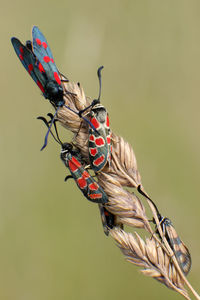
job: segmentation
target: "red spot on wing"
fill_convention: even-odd
[[[24,50],[22,46],[20,46],[19,50],[22,55],[24,52]]]
[[[107,114],[106,125],[108,128],[109,126],[109,118]]]
[[[83,189],[87,186],[87,182],[85,178],[81,177],[82,178],[78,178],[77,181],[78,184],[81,189]]]
[[[41,73],[44,72],[45,72],[45,71],[41,63],[39,63],[38,68]]]
[[[56,81],[60,86],[61,82],[61,81],[57,72],[54,72],[54,77]]]
[[[49,61],[50,63],[50,57],[48,56],[44,56],[43,58],[44,62],[48,63]]]
[[[86,170],[82,173],[82,177],[84,177],[86,179],[90,177],[90,175]]]
[[[98,146],[103,146],[105,143],[104,139],[101,137],[95,139],[95,144]]]
[[[21,60],[23,60],[24,59],[22,54],[19,54],[20,61]]]
[[[75,172],[79,169],[78,168],[76,165],[77,164],[74,164],[70,159],[69,164],[69,168],[73,174]]]
[[[107,144],[111,145],[110,144],[110,140],[111,142],[110,136],[107,136]]]
[[[46,42],[42,42],[42,46],[46,49],[48,46]]]
[[[31,64],[29,64],[28,67],[29,75],[33,70],[33,65]]]
[[[96,148],[89,148],[89,151],[91,156],[95,156],[97,153],[98,152]]]
[[[105,158],[105,156],[103,155],[97,158],[97,159],[93,161],[93,165],[98,166],[103,162],[104,162]]]
[[[38,79],[37,82],[37,84],[43,93],[44,93],[44,88],[41,83],[41,81],[40,83]]]
[[[81,163],[73,156],[72,157],[72,162],[76,164],[79,169],[81,167]]]
[[[96,129],[98,129],[100,127],[100,123],[98,122],[96,118],[92,117],[94,118],[90,118],[92,119],[90,120],[93,125],[95,128]]]
[[[95,191],[99,189],[99,185],[95,182],[90,184],[89,183],[89,187],[91,190],[95,190]]]
[[[54,62],[53,58],[50,58],[51,62],[54,63]]]
[[[102,198],[102,194],[100,193],[98,194],[90,194],[88,195],[90,199],[101,199]]]
[[[81,167],[81,165],[77,159],[76,159],[73,155],[71,160],[69,160],[69,167],[72,172],[78,171],[76,170]]]
[[[89,141],[94,141],[95,140],[94,135],[91,134],[89,137]]]
[[[40,46],[42,45],[41,40],[37,38],[35,39],[37,44]]]

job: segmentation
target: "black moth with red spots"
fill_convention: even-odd
[[[63,97],[64,93],[62,84],[59,73],[53,58],[52,53],[46,39],[37,26],[33,26],[32,32],[33,42],[29,41],[26,42],[26,45],[24,45],[15,37],[11,38],[11,41],[15,50],[15,51],[21,62],[30,75],[36,83],[42,92],[44,97],[50,100],[51,104],[56,108],[55,117],[59,108],[64,106],[78,115],[80,114],[66,105]],[[42,150],[46,147],[49,133],[49,129],[46,135],[44,143]],[[94,131],[96,130],[94,126],[84,117],[82,117],[85,121],[90,124]],[[69,80],[65,79],[66,80],[61,80],[66,82]]]
[[[91,166],[94,171],[97,172],[101,171],[105,166],[107,162],[110,163],[111,159],[112,146],[111,145],[111,136],[109,124],[109,119],[107,111],[104,106],[100,103],[101,87],[101,72],[103,66],[98,69],[97,73],[98,75],[100,88],[99,93],[99,97],[92,102],[90,106],[79,112],[80,117],[83,113],[91,107],[89,114],[90,119],[89,128],[89,157]]]
[[[56,124],[56,121],[53,115],[49,113],[50,121],[47,121],[47,119],[41,116],[37,118],[43,121],[48,128],[52,136],[57,143],[61,145],[61,152],[60,156],[65,165],[70,171],[71,175],[66,177],[65,180],[72,177],[75,181],[78,187],[82,192],[87,199],[93,202],[100,203],[104,204],[108,202],[108,198],[105,192],[84,167],[84,161],[79,150],[77,148],[73,149],[73,145],[70,143],[62,143],[59,137]],[[56,135],[56,138],[52,131],[50,127],[53,123]]]
[[[101,104],[97,104],[91,109],[90,122],[93,124],[97,131],[93,131],[95,130],[89,125],[89,157],[91,165],[94,171],[97,172],[101,171],[103,169],[107,162],[110,163],[111,159],[111,137],[109,123],[109,118],[106,110]]]
[[[53,58],[52,53],[46,39],[37,26],[33,26],[32,32],[33,42],[29,41],[26,42],[26,45],[24,45],[15,37],[11,38],[11,41],[15,50],[15,51],[21,62],[30,75],[36,83],[42,92],[44,97],[50,100],[51,103],[57,107],[64,106],[63,93],[63,88],[61,82],[60,76]]]
[[[63,145],[62,143],[61,155],[61,159],[69,170],[77,185],[87,199],[93,202],[100,203],[104,204],[108,202],[108,199],[106,194],[102,188],[100,186],[94,179],[86,170],[82,164],[82,160],[79,149],[73,150],[72,144],[68,143],[64,143]]]

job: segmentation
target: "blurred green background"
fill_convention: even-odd
[[[104,64],[102,102],[109,111],[112,130],[130,142],[134,149],[146,191],[153,197],[163,214],[171,218],[179,234],[191,251],[193,266],[188,278],[194,287],[199,289],[200,249],[199,229],[200,225],[199,183],[200,179],[200,83],[200,2],[182,0],[158,1],[104,1],[18,1],[2,2],[0,15],[1,35],[1,128],[1,161],[0,244],[0,298],[6,300],[96,299],[161,299],[181,299],[181,297],[157,282],[140,274],[138,268],[126,262],[113,241],[104,235],[97,207],[83,198],[73,182],[63,183],[67,172],[59,157],[60,148],[50,137],[48,149],[40,152],[46,128],[35,117],[53,111],[48,102],[40,95],[40,91],[21,65],[10,43],[10,37],[15,36],[24,42],[31,37],[31,26],[38,25],[50,44],[58,69],[72,80],[81,82],[88,96],[96,97],[98,93],[97,68]],[[71,139],[71,135],[66,131],[62,131],[62,136],[66,141]]]

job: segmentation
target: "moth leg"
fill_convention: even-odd
[[[80,131],[82,127],[82,123],[83,123],[81,119],[80,125],[78,130],[74,135],[73,140],[72,138],[72,142],[76,139],[79,134]],[[87,139],[86,142],[88,142]]]
[[[90,163],[89,165],[87,165],[83,168],[87,169],[91,169]]]
[[[48,123],[50,124],[53,118],[53,114],[51,113],[49,113],[46,115],[50,117],[50,119]],[[54,121],[54,123],[58,122],[58,119],[55,118]]]
[[[69,81],[65,75],[59,72],[59,73],[61,77],[61,82],[69,82]],[[63,80],[63,78],[64,78],[64,79]]]
[[[64,95],[78,96],[77,95],[77,94],[67,91],[63,93],[65,94]],[[77,114],[78,114],[78,113],[77,112]]]
[[[69,179],[70,179],[74,177],[71,175],[67,175],[64,180],[65,182]]]

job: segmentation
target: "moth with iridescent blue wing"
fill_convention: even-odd
[[[38,72],[38,68],[33,67],[37,65],[37,61],[36,58],[32,52],[17,39],[18,38],[13,37],[11,40],[12,43],[16,53],[20,60],[23,65],[28,72],[36,83],[40,88],[42,90],[43,88],[40,83],[41,77],[40,73]]]
[[[11,40],[16,53],[22,63],[28,72],[41,90],[45,98],[50,100],[57,108],[64,105],[63,95],[64,95],[63,89],[58,71],[53,58],[52,53],[47,42],[45,38],[38,28],[39,27],[33,26],[32,32],[33,42],[29,41],[26,42],[26,46],[21,43],[17,38],[13,37]]]
[[[62,81],[69,81],[66,79],[61,81],[61,79],[58,70],[54,61],[52,53],[46,39],[37,26],[33,26],[32,32],[33,42],[28,40],[24,46],[16,37],[11,38],[11,41],[18,57],[25,68],[39,87],[43,94],[46,99],[49,99],[56,109],[54,116],[55,117],[59,108],[64,106],[76,114],[78,115],[80,114],[69,107],[70,106],[65,105],[64,94],[68,93],[70,92],[64,92],[62,84]],[[83,116],[81,116],[94,130],[98,134],[97,130],[92,123]],[[46,133],[44,144],[41,150],[46,147],[50,128]]]

